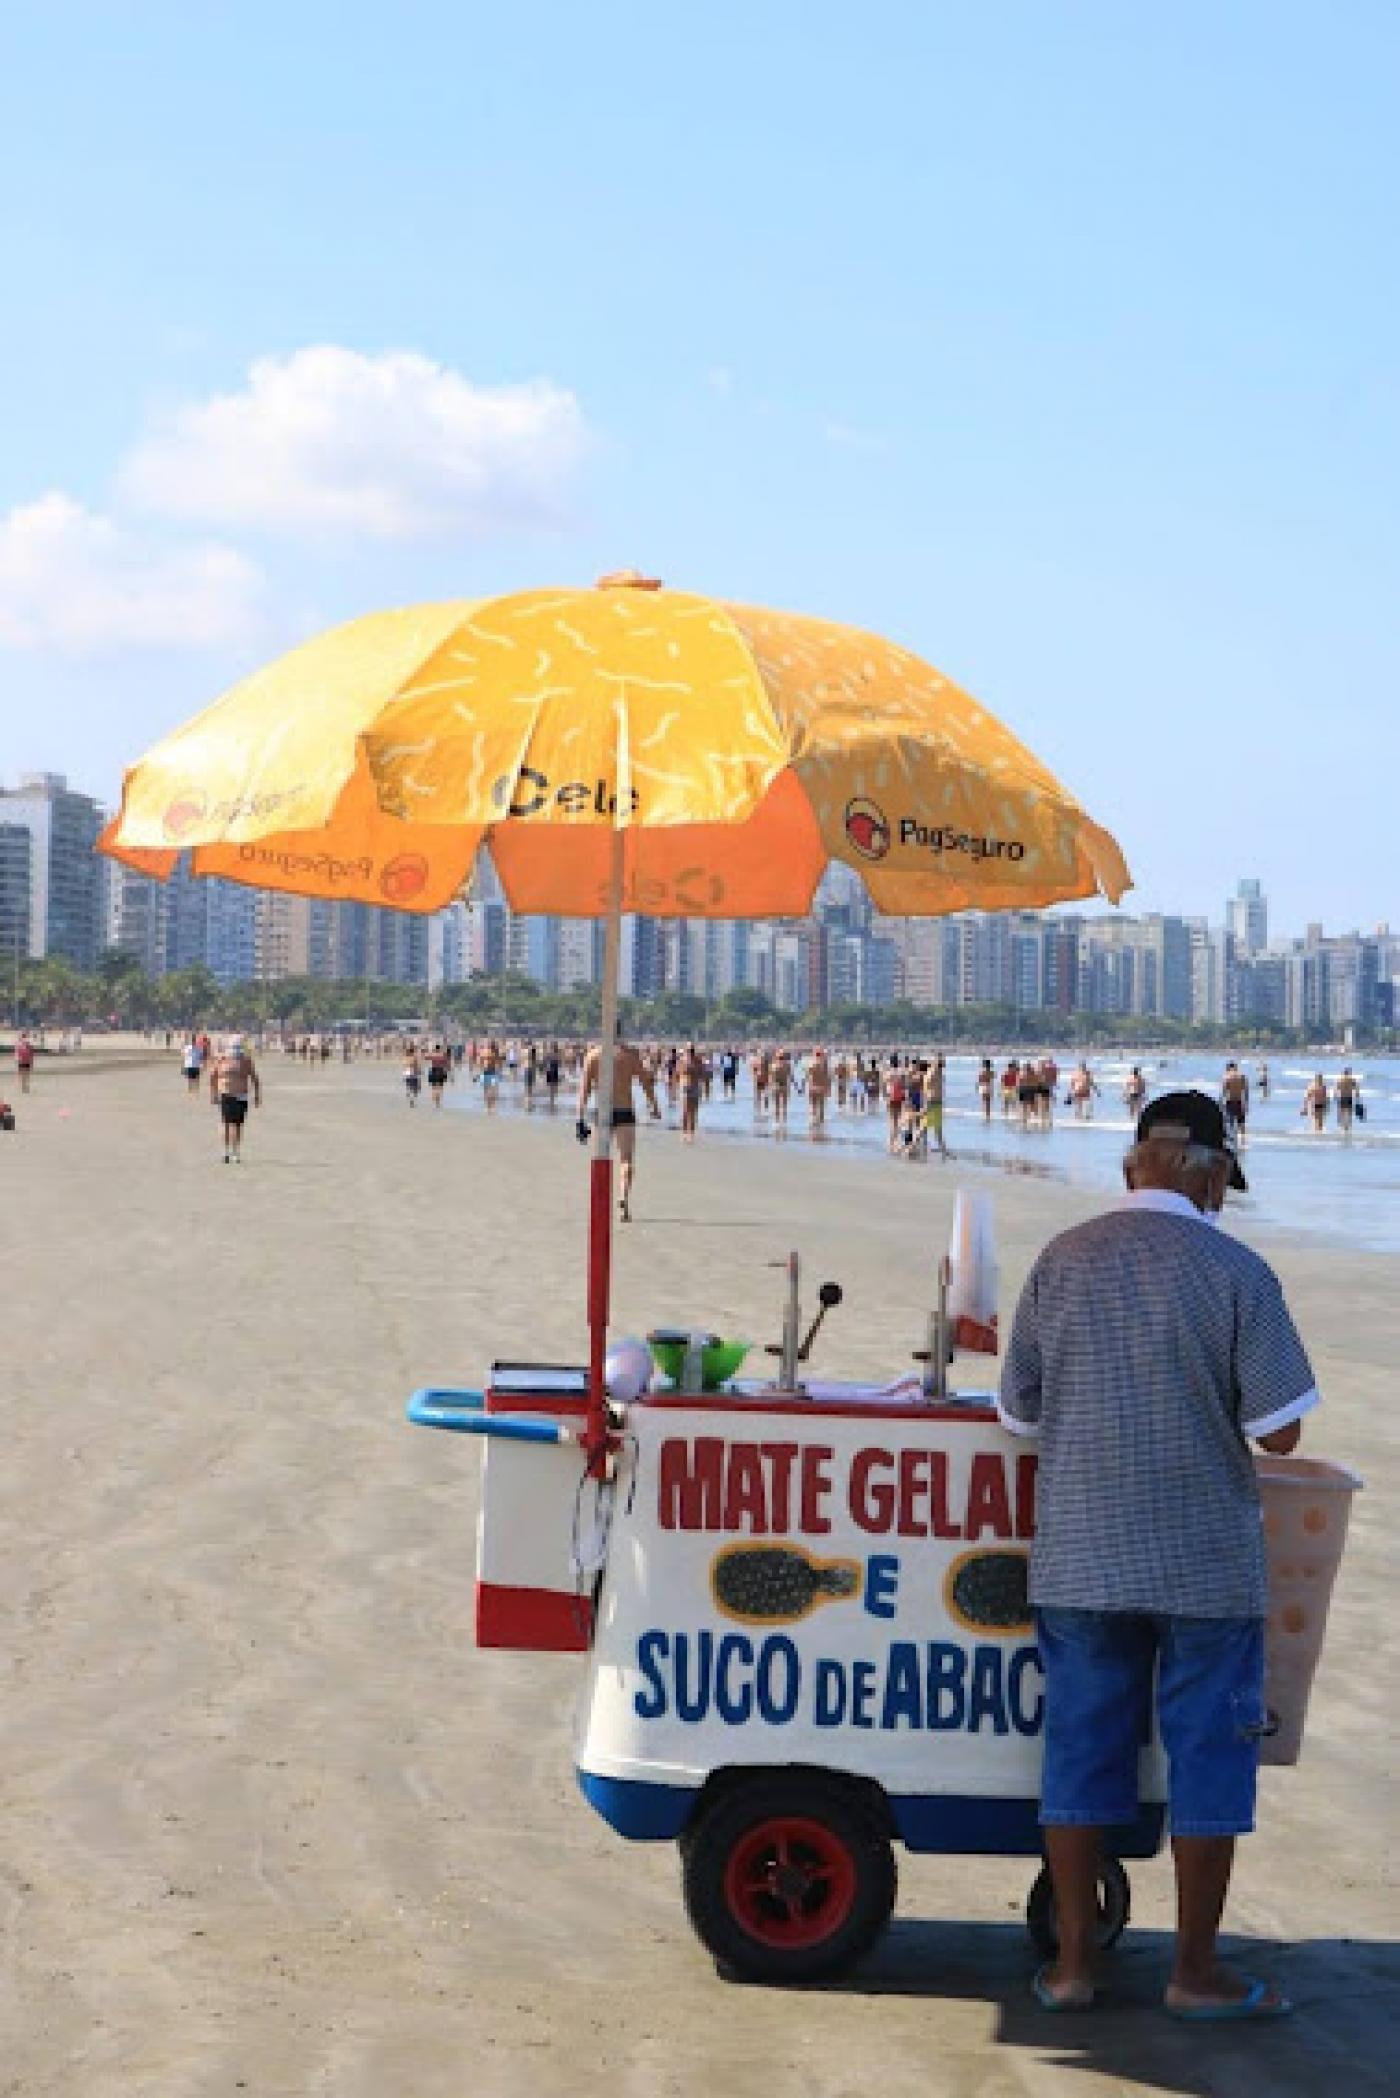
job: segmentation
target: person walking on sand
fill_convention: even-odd
[[[254,1105],[261,1108],[261,1083],[254,1062],[241,1037],[235,1035],[211,1065],[210,1099],[219,1106],[224,1149],[223,1162],[241,1163],[243,1129],[247,1116],[250,1092]]]
[[[1319,1401],[1312,1370],[1274,1272],[1257,1253],[1213,1226],[1230,1188],[1245,1185],[1218,1102],[1198,1091],[1163,1094],[1143,1112],[1123,1167],[1129,1193],[1120,1207],[1057,1236],[1035,1262],[1016,1311],[997,1404],[1004,1427],[1039,1441],[1036,1531],[1030,1562],[1030,1593],[1045,1684],[1041,1821],[1054,1889],[1059,1952],[1034,1978],[1034,1995],[1048,2012],[1088,2010],[1095,2001],[1097,1894],[1103,1830],[1137,1821],[1139,1757],[1155,1705],[1169,1767],[1169,1816],[1177,1886],[1177,1931],[1165,2009],[1188,2022],[1280,2018],[1291,2006],[1273,1985],[1222,1966],[1216,1945],[1238,1836],[1254,1828],[1259,1741],[1265,1731],[1264,1632],[1269,1599],[1259,1491],[1248,1442],[1285,1455],[1299,1443],[1302,1419]]]
[[[480,1070],[484,1107],[488,1114],[495,1115],[499,1103],[502,1075],[502,1056],[499,1044],[493,1039],[486,1044],[482,1054]]]
[[[30,1092],[35,1050],[32,1039],[28,1031],[20,1031],[15,1048],[15,1067],[18,1074],[21,1094],[26,1094]]]
[[[442,1044],[434,1044],[428,1056],[426,1077],[434,1110],[441,1110],[444,1091],[450,1076],[450,1065],[447,1053]]]
[[[192,1032],[182,1048],[182,1069],[186,1084],[188,1097],[192,1100],[197,1100],[200,1093],[203,1064],[203,1055],[196,1037]]]
[[[646,1061],[626,1041],[616,1042],[613,1070],[612,1128],[619,1169],[619,1212],[622,1222],[631,1221],[631,1197],[635,1179],[637,1118],[634,1089],[641,1088],[652,1120],[662,1119],[655,1078]],[[588,1143],[591,1132],[587,1119],[588,1108],[597,1091],[602,1049],[595,1045],[588,1050],[582,1068],[577,1107],[577,1134],[581,1143]]]
[[[770,1061],[766,1050],[761,1049],[754,1052],[751,1058],[751,1066],[754,1112],[756,1118],[766,1113],[768,1104],[770,1073]]]
[[[556,1111],[558,1094],[561,1082],[561,1066],[557,1043],[551,1042],[544,1059],[543,1074],[548,1106],[548,1111],[552,1114]]]
[[[991,1122],[993,1099],[996,1086],[996,1073],[991,1059],[983,1058],[976,1078],[976,1089],[984,1122]]]
[[[809,1134],[816,1136],[824,1133],[827,1103],[830,1096],[832,1077],[830,1064],[824,1047],[813,1052],[808,1069],[806,1087],[808,1110]]]
[[[677,1073],[681,1105],[681,1138],[684,1143],[693,1145],[698,1131],[698,1121],[703,1092],[702,1059],[695,1043],[691,1041],[679,1057]]]
[[[1329,1091],[1323,1074],[1318,1072],[1304,1095],[1302,1113],[1306,1116],[1311,1115],[1314,1133],[1324,1133],[1330,1099]]]
[[[793,1081],[793,1069],[791,1057],[786,1048],[780,1047],[773,1057],[769,1075],[774,1122],[774,1135],[787,1136],[789,1107]]]
[[[944,1128],[946,1081],[946,1060],[942,1053],[937,1053],[924,1075],[923,1119],[925,1156],[930,1136],[942,1160],[949,1157]]]
[[[411,1109],[417,1107],[422,1084],[422,1068],[420,1055],[416,1043],[410,1040],[406,1047],[402,1074],[407,1102]]]

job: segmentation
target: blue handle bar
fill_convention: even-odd
[[[477,1391],[425,1388],[412,1395],[407,1407],[407,1420],[416,1425],[481,1436],[555,1445],[577,1442],[577,1432],[567,1423],[521,1415],[488,1415],[484,1410],[484,1395]]]

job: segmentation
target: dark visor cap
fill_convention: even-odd
[[[1224,1114],[1218,1102],[1200,1090],[1182,1090],[1164,1094],[1150,1102],[1139,1117],[1136,1134],[1138,1143],[1150,1139],[1171,1140],[1198,1145],[1220,1153],[1230,1160],[1230,1186],[1237,1191],[1247,1191],[1247,1183],[1234,1150],[1228,1141]]]

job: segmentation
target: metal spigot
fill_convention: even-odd
[[[766,1352],[780,1358],[778,1389],[790,1391],[798,1390],[797,1369],[801,1354],[800,1343],[800,1255],[794,1249],[785,1261],[771,1262],[770,1267],[787,1270],[788,1286],[783,1316],[782,1340],[779,1345],[768,1344]]]
[[[922,1390],[924,1398],[931,1404],[940,1404],[946,1401],[948,1388],[947,1373],[953,1354],[948,1312],[948,1298],[951,1275],[950,1261],[946,1255],[939,1263],[935,1305],[929,1316],[926,1348],[914,1351],[913,1359],[923,1365]]]
[[[843,1293],[840,1285],[832,1282],[821,1283],[818,1293],[819,1308],[804,1338],[802,1331],[800,1296],[800,1258],[794,1250],[785,1261],[769,1263],[772,1267],[788,1272],[788,1288],[783,1318],[783,1336],[780,1344],[767,1344],[766,1352],[779,1358],[778,1389],[800,1393],[803,1388],[798,1377],[799,1366],[808,1360],[813,1344],[827,1311],[841,1304]]]

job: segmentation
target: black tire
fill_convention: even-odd
[[[724,1791],[687,1831],[681,1850],[684,1902],[689,1920],[725,1978],[781,1984],[812,1982],[848,1971],[869,1949],[889,1921],[897,1888],[892,1844],[877,1812],[854,1789],[805,1771],[754,1776]]]
[[[1106,1951],[1119,1940],[1130,1918],[1130,1888],[1127,1873],[1117,1858],[1106,1858],[1101,1863],[1099,1872],[1097,1945],[1100,1951]],[[1042,1869],[1030,1891],[1026,1907],[1026,1927],[1038,1952],[1046,1960],[1055,1958],[1059,1948],[1058,1931],[1053,1886],[1047,1865]]]

